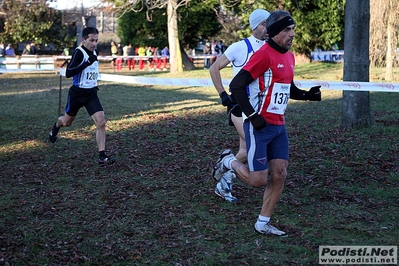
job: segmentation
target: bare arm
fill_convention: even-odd
[[[209,71],[210,71],[210,75],[213,83],[219,95],[221,95],[219,94],[225,91],[225,90],[222,83],[222,79],[221,77],[220,70],[227,66],[230,62],[228,58],[223,54],[212,64]]]

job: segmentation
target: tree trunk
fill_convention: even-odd
[[[169,44],[170,62],[170,73],[182,73],[183,71],[182,57],[180,49],[180,45],[178,37],[178,32],[177,13],[176,11],[178,3],[177,0],[168,0],[167,8],[168,22],[167,21],[168,29],[168,40]]]
[[[370,16],[370,0],[352,0],[346,1],[345,14],[345,19],[344,48],[345,52],[344,63],[344,81],[350,81],[369,82],[369,38]],[[344,90],[343,93],[341,128],[357,128],[369,126],[371,123],[371,112],[370,107],[369,92],[351,91]]]
[[[395,29],[394,24],[394,12],[398,12],[396,10],[388,9],[388,15],[387,36],[387,44],[386,61],[386,65],[385,80],[388,81],[392,80],[393,76],[393,60],[394,56],[393,51],[393,38]],[[392,3],[389,3],[390,7],[392,7]]]

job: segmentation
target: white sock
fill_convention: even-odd
[[[259,215],[258,218],[257,222],[256,223],[258,228],[261,228],[266,224],[270,222],[270,217],[266,217],[266,216]]]
[[[227,168],[231,170],[233,170],[231,165],[233,161],[238,160],[233,156],[227,156],[229,157],[225,157],[223,161],[223,165]]]

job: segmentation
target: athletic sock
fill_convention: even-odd
[[[256,226],[259,228],[261,228],[266,224],[270,222],[270,217],[266,217],[266,216],[259,215],[258,218],[257,223],[256,221]]]
[[[223,161],[223,165],[227,168],[231,170],[233,170],[232,166],[231,165],[233,161],[238,160],[233,156],[228,156],[230,157],[225,157],[225,159]]]

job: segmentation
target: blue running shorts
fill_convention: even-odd
[[[245,134],[247,151],[247,159],[250,172],[256,171],[260,171],[268,169],[268,161],[275,159],[283,159],[288,161],[289,157],[289,143],[285,125],[274,125],[268,124],[260,130],[256,130],[248,120],[246,120],[243,125]]]

